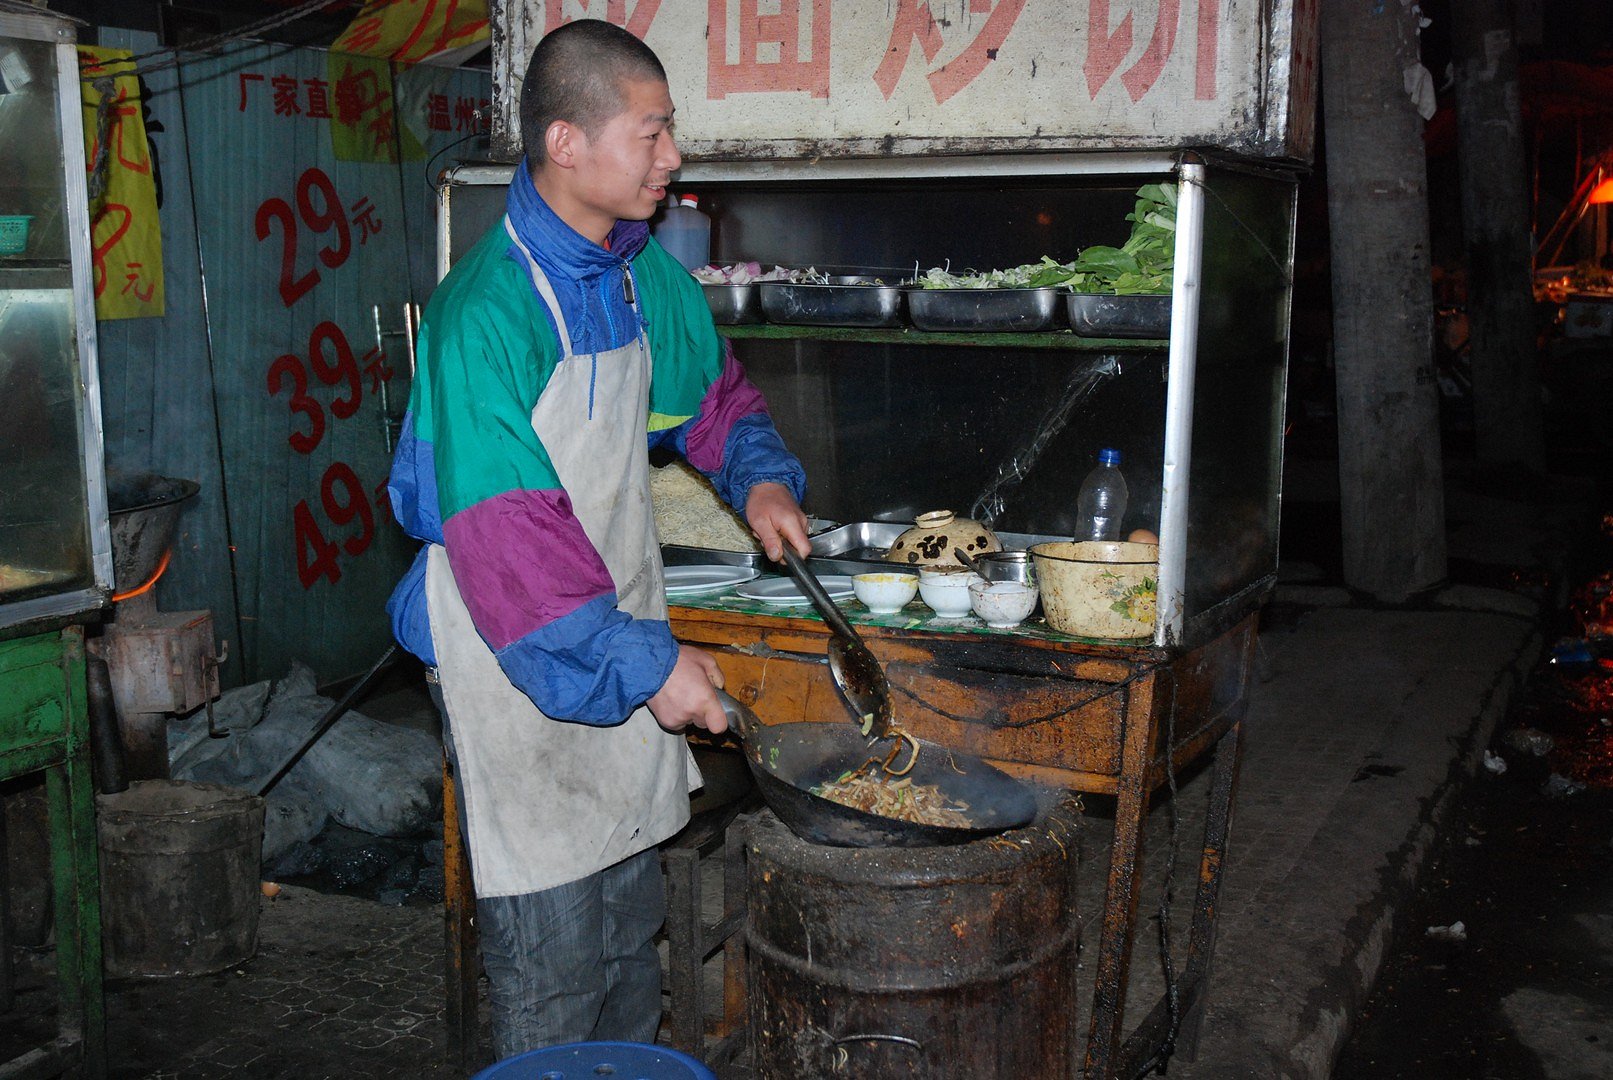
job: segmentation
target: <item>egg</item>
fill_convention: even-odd
[[[1127,542],[1151,544],[1158,544],[1159,540],[1157,534],[1150,530],[1144,529],[1136,529],[1127,535]]]

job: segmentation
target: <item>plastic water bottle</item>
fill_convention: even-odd
[[[710,263],[710,219],[698,208],[698,196],[682,195],[676,204],[667,208],[653,233],[658,242],[686,269],[692,270]]]
[[[1077,509],[1077,523],[1074,537],[1075,541],[1118,540],[1128,500],[1128,486],[1119,468],[1122,458],[1120,450],[1105,448],[1098,453],[1099,465],[1086,476],[1079,491]]]

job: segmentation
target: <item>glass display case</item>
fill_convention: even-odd
[[[995,527],[1032,536],[1071,536],[1080,481],[1102,447],[1122,448],[1131,496],[1124,529],[1146,528],[1159,536],[1158,611],[1154,645],[1195,647],[1213,640],[1256,610],[1275,587],[1292,250],[1297,186],[1293,173],[1258,162],[1181,153],[1115,151],[867,160],[687,163],[674,187],[697,193],[713,217],[713,259],[909,277],[928,267],[978,268],[1016,266],[1049,254],[1062,261],[1092,244],[1122,244],[1141,184],[1179,185],[1172,313],[1167,336],[1157,340],[1088,338],[1063,330],[1038,333],[956,333],[761,324],[720,327],[768,401],[782,435],[807,468],[810,513],[841,522],[911,523],[924,510],[947,508],[975,517],[1004,476],[1013,480]],[[447,173],[439,219],[439,270],[443,273],[501,216],[512,165],[463,165]]]
[[[84,148],[74,35],[70,24],[51,17],[0,13],[0,212],[0,500],[0,638],[46,630],[106,606],[113,577],[103,467]]]

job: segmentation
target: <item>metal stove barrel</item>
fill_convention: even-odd
[[[1030,826],[967,844],[925,848],[839,848],[804,842],[767,813],[754,822],[748,843],[749,1013],[757,1074],[804,1079],[853,1076],[920,1076],[937,1080],[977,1080],[982,1077],[1066,1078],[1078,1046],[1075,1019],[1076,951],[1075,840],[1078,812],[1072,800],[1062,799]]]

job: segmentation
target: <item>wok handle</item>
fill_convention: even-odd
[[[716,696],[728,720],[730,728],[742,741],[748,741],[752,733],[759,722],[751,710],[721,688],[714,688]]]
[[[855,642],[860,642],[860,638],[851,626],[840,609],[828,595],[821,583],[789,545],[785,544],[783,548],[783,560],[790,573],[829,627],[837,634]]]

